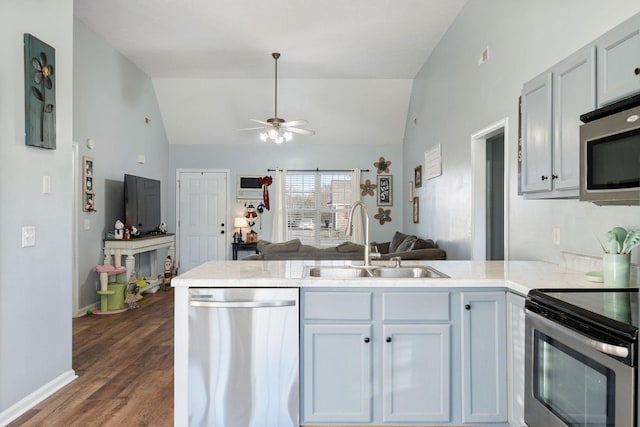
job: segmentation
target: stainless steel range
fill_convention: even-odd
[[[636,425],[637,344],[638,330],[638,289],[573,289],[569,290],[543,289],[530,292],[525,304],[526,317],[525,372],[525,421],[531,427],[579,426],[630,427]]]

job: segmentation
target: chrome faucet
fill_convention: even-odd
[[[364,266],[370,266],[370,260],[372,256],[370,251],[369,234],[369,212],[367,206],[363,202],[359,200],[352,204],[348,216],[348,220],[346,230],[346,236],[352,236],[353,220],[353,214],[355,210],[358,205],[364,211],[365,215],[365,231],[364,254]],[[379,257],[381,255],[378,253],[372,255]]]

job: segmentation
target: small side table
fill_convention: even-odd
[[[238,251],[255,251],[256,254],[260,254],[257,248],[257,243],[232,243],[232,252],[233,260],[237,260],[238,258],[237,257]]]

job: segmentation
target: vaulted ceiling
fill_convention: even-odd
[[[170,143],[231,143],[256,142],[257,135],[237,130],[252,125],[248,118],[265,119],[274,115],[274,63],[270,53],[281,52],[282,56],[278,62],[278,113],[289,120],[307,119],[310,127],[318,132],[314,137],[297,137],[316,143],[402,143],[412,80],[467,0],[325,0],[321,1],[291,0],[110,0],[106,2],[75,0],[75,16],[152,78]]]

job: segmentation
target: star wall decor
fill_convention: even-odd
[[[378,208],[378,213],[374,215],[374,218],[378,220],[380,224],[380,225],[384,225],[386,222],[390,222],[392,221],[391,214],[391,209],[388,209]]]
[[[378,174],[387,173],[387,175],[390,171],[389,170],[389,166],[391,165],[391,161],[387,160],[386,160],[381,155],[378,162],[374,162],[374,166],[377,168],[377,172]]]
[[[369,195],[370,196],[374,196],[374,191],[377,187],[377,184],[373,184],[370,180],[371,179],[366,179],[365,183],[364,184],[360,184],[361,194],[363,196]]]

